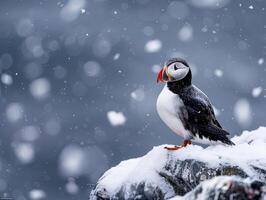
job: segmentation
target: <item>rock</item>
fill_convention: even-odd
[[[245,181],[249,178],[256,179],[261,188],[265,186],[260,185],[265,180],[266,174],[266,156],[265,152],[266,144],[266,128],[262,127],[258,129],[250,132],[246,131],[241,135],[232,139],[236,146],[227,146],[219,145],[203,148],[197,145],[191,145],[183,149],[176,151],[167,151],[164,147],[169,145],[164,145],[155,147],[143,157],[127,160],[108,170],[98,181],[95,188],[90,195],[90,199],[168,199],[178,195],[186,199],[194,199],[199,195],[206,195],[210,200],[216,194],[223,199],[237,192],[234,187],[227,191],[219,189],[223,182],[227,183],[229,179],[234,178],[233,182],[242,189],[247,188],[261,190],[257,188],[251,182]],[[220,179],[214,178],[221,175]],[[210,181],[214,181],[213,185]]]
[[[211,200],[215,199],[220,200],[228,200],[226,199],[235,200],[261,200],[266,198],[266,184],[259,181],[252,181],[249,179],[244,179],[236,177],[221,176],[219,177],[215,177],[209,180],[203,182],[193,190],[185,195],[184,197],[175,197],[170,200],[191,200],[198,199]]]
[[[173,163],[168,163],[164,169],[158,174],[163,177],[168,184],[172,187],[177,195],[183,195],[190,191],[194,188],[201,182],[205,180],[210,179],[213,177],[223,175],[237,175],[241,177],[247,177],[247,174],[242,170],[236,166],[220,166],[216,168],[211,168],[206,165],[206,163],[194,160],[186,160],[182,161],[178,160]]]

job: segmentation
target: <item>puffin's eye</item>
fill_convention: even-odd
[[[177,70],[178,69],[175,63],[174,68],[174,70]]]

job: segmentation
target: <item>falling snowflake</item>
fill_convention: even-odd
[[[239,99],[236,103],[234,107],[234,114],[237,121],[242,127],[248,127],[251,123],[252,118],[251,107],[248,101],[249,100],[243,99]]]
[[[223,75],[223,71],[219,69],[216,69],[214,72],[215,76],[220,77],[224,76]]]
[[[126,118],[122,112],[110,111],[107,113],[107,117],[109,121],[112,126],[120,126],[125,124],[126,120]]]
[[[79,188],[77,184],[73,178],[69,178],[69,179],[66,185],[65,184],[65,188],[68,193],[73,195],[78,193],[79,192]]]
[[[155,40],[151,40],[146,43],[145,47],[145,51],[149,53],[154,53],[160,51],[160,50],[162,47],[162,42],[160,40],[156,39]]]
[[[32,162],[35,156],[35,151],[33,145],[29,143],[17,143],[19,144],[14,144],[14,150],[15,154],[20,162],[24,164],[28,164],[28,163]]]
[[[145,93],[143,89],[138,89],[134,91],[131,93],[131,96],[134,100],[139,101],[143,101],[145,97]]]
[[[120,54],[118,53],[116,53],[113,58],[113,60],[118,60],[120,58]]]
[[[180,41],[187,42],[191,41],[193,37],[193,29],[191,25],[187,24],[183,26],[178,33],[178,37]]]
[[[255,97],[255,98],[260,96],[263,90],[263,88],[259,86],[260,87],[253,88],[252,92],[252,96]]]
[[[261,57],[258,61],[258,64],[261,65],[264,63],[264,59],[262,58]]]
[[[35,80],[30,84],[29,88],[32,95],[34,97],[39,100],[43,99],[49,96],[50,91],[51,87],[50,83],[47,79],[43,78],[40,78]]]
[[[1,75],[1,80],[3,84],[7,85],[11,85],[13,83],[13,79],[12,76],[8,75],[10,74],[5,74],[5,73]]]
[[[16,122],[20,120],[23,116],[24,112],[22,105],[18,103],[11,103],[7,106],[6,111],[6,116],[9,122]]]
[[[34,189],[29,192],[29,196],[31,200],[41,200],[46,198],[46,193],[42,190],[38,189]]]

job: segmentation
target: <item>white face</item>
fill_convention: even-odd
[[[178,81],[184,78],[185,78],[189,71],[189,67],[188,67],[185,65],[179,62],[174,62],[176,63],[173,63],[169,66],[168,67],[166,71],[166,72],[169,78],[170,76],[171,78],[170,82],[171,81]]]

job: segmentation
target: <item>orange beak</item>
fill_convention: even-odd
[[[165,80],[163,80],[163,76],[167,67],[165,67],[167,66],[163,67],[160,71],[157,76],[157,83],[160,82],[165,82]]]

